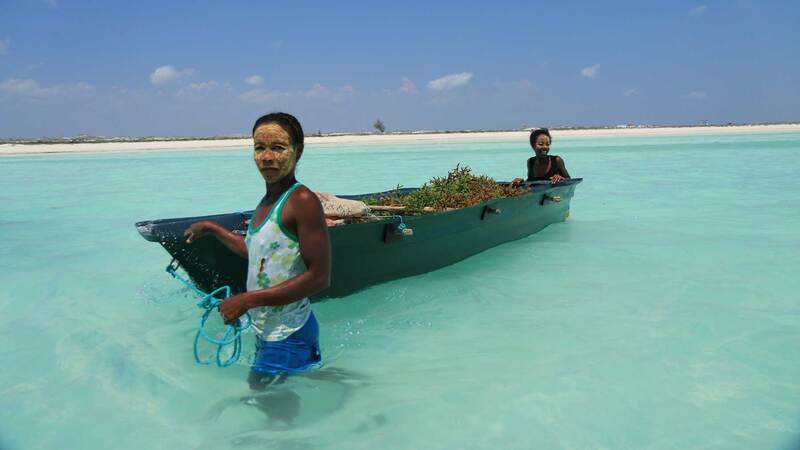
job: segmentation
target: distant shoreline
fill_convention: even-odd
[[[182,151],[203,149],[214,150],[233,148],[248,148],[252,142],[249,137],[237,136],[225,136],[221,137],[199,138],[76,138],[49,140],[18,140],[11,143],[0,144],[0,156],[10,156],[81,153],[109,153],[155,151]],[[527,141],[530,129],[506,131],[456,131],[393,132],[381,134],[342,134],[312,135],[305,138],[306,145],[395,143],[434,142],[477,140],[516,140]],[[634,127],[594,128],[573,128],[551,129],[554,138],[563,137],[589,138],[596,137],[655,136],[779,132],[800,132],[800,122],[790,124],[773,124],[706,126]]]

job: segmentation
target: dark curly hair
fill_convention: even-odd
[[[540,129],[532,130],[529,141],[532,148],[535,148],[535,145],[536,141],[540,135],[546,135],[551,141],[552,143],[552,138],[547,128],[542,128]]]

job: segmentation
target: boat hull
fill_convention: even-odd
[[[313,298],[340,297],[378,283],[428,272],[446,266],[503,243],[519,239],[539,231],[550,224],[563,221],[568,217],[570,201],[576,186],[582,179],[573,179],[554,185],[532,185],[530,195],[497,199],[467,208],[424,215],[401,217],[406,231],[402,231],[400,216],[379,221],[333,227],[329,228],[332,248],[332,270],[330,287]],[[190,224],[200,220],[214,220],[233,232],[244,233],[252,211],[219,215],[140,222],[135,225],[142,236],[149,241],[159,242],[180,264],[197,285],[206,292],[223,285],[229,285],[235,293],[245,290],[247,262],[231,252],[214,238],[204,238],[192,244],[186,244],[182,233]],[[346,198],[370,197],[374,194]]]

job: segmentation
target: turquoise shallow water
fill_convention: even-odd
[[[244,365],[222,370],[194,365],[190,347],[198,315],[192,297],[162,271],[169,258],[158,245],[141,240],[132,225],[137,220],[250,210],[260,198],[262,185],[246,150],[0,158],[0,445],[1,449],[218,449],[433,448],[794,449],[800,447],[800,250],[800,134],[743,134],[719,136],[555,140],[553,151],[563,156],[572,174],[586,178],[576,191],[570,220],[522,240],[506,244],[439,271],[374,287],[343,299],[315,304],[326,365],[315,377],[296,377],[263,397],[249,398]],[[347,194],[418,185],[460,163],[502,180],[522,175],[529,150],[525,142],[428,143],[423,144],[307,147],[298,176],[316,190]]]

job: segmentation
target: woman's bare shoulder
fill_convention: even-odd
[[[294,191],[287,201],[287,205],[293,213],[300,215],[309,214],[316,217],[322,210],[322,206],[318,198],[314,192],[304,185],[300,185]]]
[[[319,203],[319,199],[315,193],[305,185],[300,185],[295,189],[295,193],[291,197],[291,199],[298,200],[302,202],[310,202]]]

